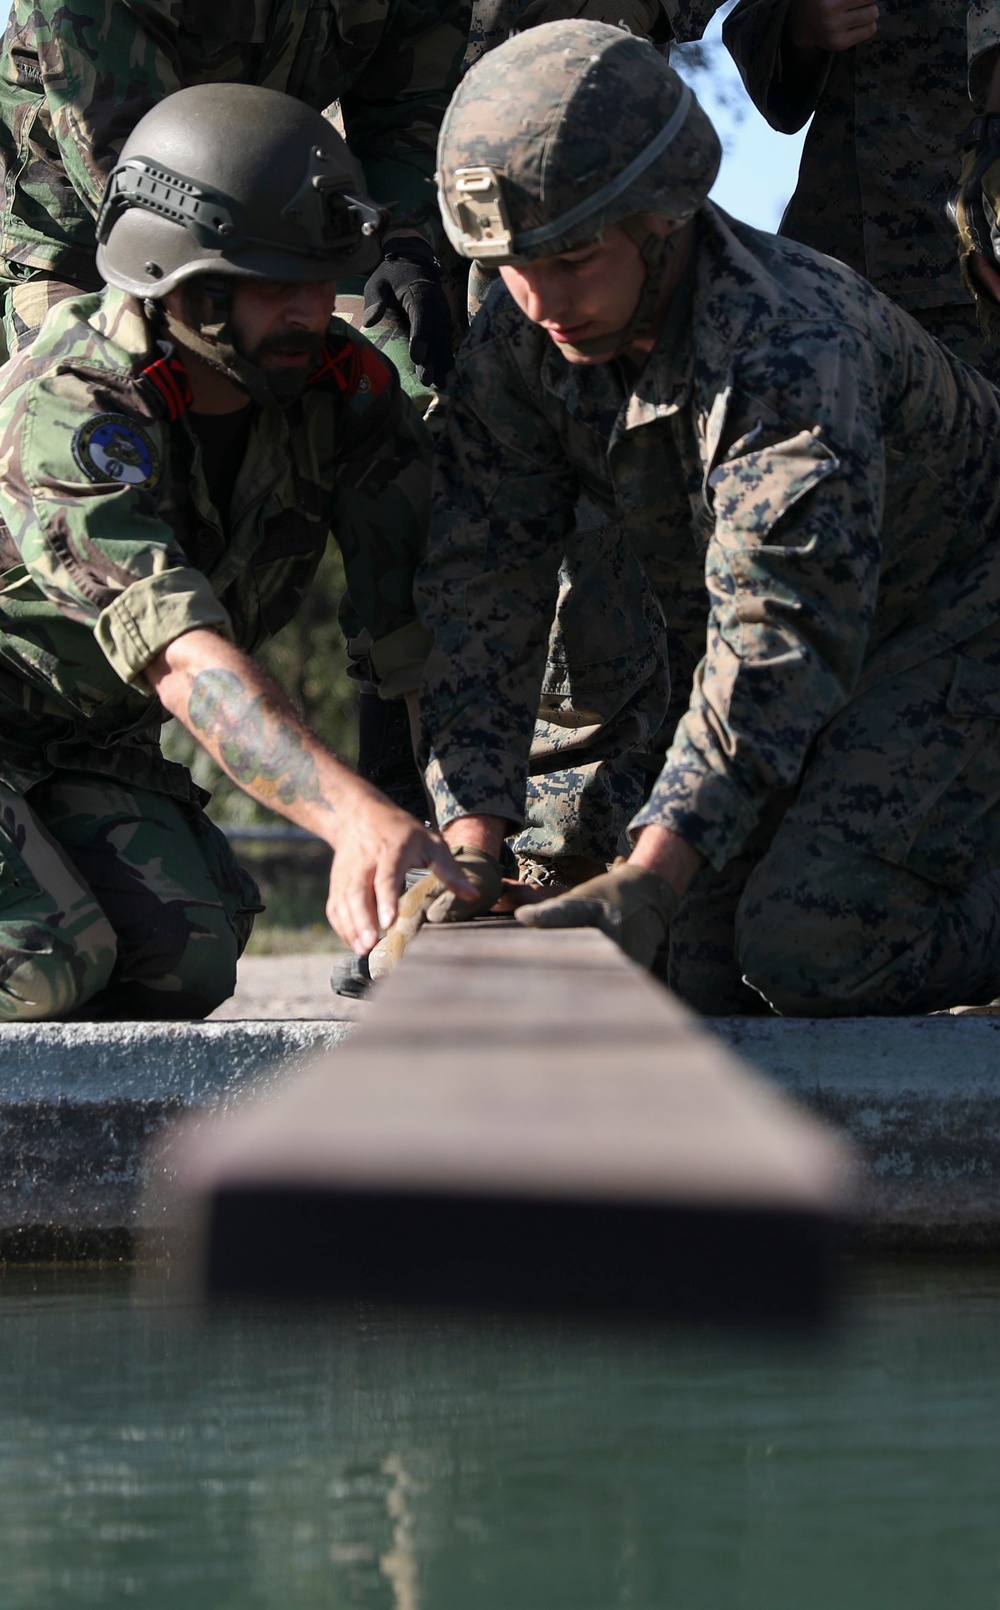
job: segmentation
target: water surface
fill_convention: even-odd
[[[141,1604],[148,1610],[296,1610],[356,1606],[371,1610],[784,1610],[994,1610],[1000,1600],[1000,1268],[907,1267],[858,1273],[843,1333],[821,1347],[499,1320],[423,1319],[369,1308],[296,1318],[259,1309],[208,1321],[172,1300],[133,1302],[125,1276],[15,1270],[0,1279],[0,1610]]]

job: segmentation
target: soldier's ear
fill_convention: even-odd
[[[682,228],[687,219],[672,219],[652,214],[645,214],[645,221],[649,233],[656,235],[661,238],[667,238]]]

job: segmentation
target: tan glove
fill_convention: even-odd
[[[523,31],[543,23],[573,20],[590,20],[621,27],[642,38],[649,38],[664,15],[658,0],[533,0],[517,21],[517,31]]]
[[[1000,338],[1000,226],[997,221],[1000,210],[1000,115],[990,114],[975,118],[968,131],[958,191],[947,209],[958,231],[958,248],[963,281],[976,302],[981,326],[985,334],[995,340]]]
[[[453,857],[479,893],[476,900],[463,900],[446,887],[434,872],[429,873],[404,893],[399,902],[396,920],[383,938],[371,951],[368,958],[370,976],[373,980],[385,976],[395,968],[409,943],[425,922],[440,923],[465,921],[488,912],[501,896],[503,885],[500,863],[485,851],[475,847],[460,846],[452,849]]]
[[[516,919],[525,926],[543,928],[595,926],[617,943],[632,960],[649,969],[666,939],[669,927],[680,905],[680,898],[669,884],[656,874],[619,858],[608,872],[594,878],[551,900],[519,907],[515,913]]]

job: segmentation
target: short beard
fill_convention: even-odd
[[[243,353],[244,358],[266,374],[269,387],[276,397],[283,402],[293,400],[302,390],[309,376],[316,367],[323,353],[327,333],[302,331],[264,337],[251,351]],[[283,368],[273,369],[265,367],[265,359],[272,354],[291,354],[304,356],[306,360],[302,367],[290,371]]]

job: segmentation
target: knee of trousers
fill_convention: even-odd
[[[750,876],[736,914],[735,935],[737,960],[743,978],[782,1015],[813,1016],[893,1014],[906,1011],[921,994],[939,946],[940,905],[931,886],[903,868],[853,851],[835,839],[824,841],[820,835],[789,832],[786,828]]]
[[[192,937],[181,955],[177,957],[169,971],[159,977],[146,976],[129,986],[132,995],[137,998],[140,993],[148,1002],[149,1015],[159,1018],[194,1018],[206,1016],[233,995],[236,985],[237,963],[245,943],[245,937],[236,933],[224,919]]]
[[[26,921],[0,921],[0,1021],[53,1021],[76,1013],[108,986],[117,959],[116,935],[102,916],[96,916],[81,932],[69,933],[54,926]]]

